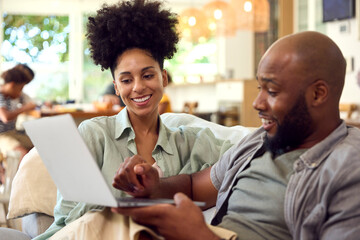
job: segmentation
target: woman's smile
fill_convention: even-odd
[[[152,94],[136,98],[132,98],[133,101],[138,105],[145,105],[149,102],[152,95],[150,95]]]

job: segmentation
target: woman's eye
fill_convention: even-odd
[[[147,74],[143,76],[145,77],[143,78],[148,79],[150,79],[155,75],[151,74]]]
[[[131,80],[129,79],[122,79],[121,82],[122,83],[126,84],[131,82]]]

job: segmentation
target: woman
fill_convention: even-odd
[[[163,67],[164,59],[172,57],[176,51],[176,45],[179,39],[176,30],[177,19],[175,14],[161,8],[161,2],[153,1],[136,0],[122,2],[112,5],[103,5],[102,9],[98,10],[95,17],[90,17],[87,27],[87,35],[90,45],[91,55],[95,63],[100,65],[102,69],[110,69],[113,77],[113,82],[117,95],[120,95],[126,106],[118,115],[109,117],[99,117],[85,121],[79,126],[79,130],[96,159],[107,182],[111,186],[115,172],[126,158],[139,154],[146,161],[157,167],[160,175],[165,177],[182,173],[188,173],[198,171],[216,162],[221,154],[230,147],[230,143],[215,139],[214,135],[207,129],[180,128],[170,129],[163,124],[159,116],[158,105],[163,95],[164,89],[168,83],[167,72]],[[55,222],[47,231],[36,239],[47,239],[62,228],[92,209],[101,209],[103,206],[94,206],[89,204],[64,201],[59,193],[58,200],[54,212]],[[120,197],[126,194],[112,187],[113,196]]]

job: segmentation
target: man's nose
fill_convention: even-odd
[[[261,90],[260,90],[257,96],[253,102],[253,108],[258,111],[264,111],[266,108],[266,102],[265,98],[264,94],[265,95],[263,91]]]

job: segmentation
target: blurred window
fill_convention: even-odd
[[[41,101],[45,100],[58,101],[66,100],[68,98],[69,86],[68,80],[69,40],[69,16],[63,16],[25,15],[14,15],[3,13],[3,43],[1,49],[1,55],[3,59],[2,70],[7,69],[18,63],[26,63],[35,71],[35,79],[29,84],[25,86],[24,91],[32,97]]]
[[[218,73],[217,60],[217,45],[216,38],[212,37],[202,42],[196,43],[190,41],[182,40],[179,43],[177,52],[172,59],[165,62],[165,68],[169,70],[173,77],[174,83],[180,83],[196,81],[213,81]]]
[[[3,13],[3,41],[1,49],[1,55],[2,59],[1,70],[5,70],[19,63],[26,63],[35,71],[35,78],[31,83],[25,86],[24,91],[39,102],[48,101],[64,102],[76,94],[76,98],[82,102],[93,102],[99,98],[108,84],[112,82],[112,77],[109,70],[102,71],[100,66],[95,65],[91,58],[88,44],[86,38],[86,28],[89,12],[82,14],[79,19],[82,23],[74,23],[82,25],[82,33],[75,36],[82,36],[82,50],[75,50],[75,54],[83,56],[74,58],[82,60],[80,75],[75,75],[78,69],[72,69],[69,62],[77,63],[69,53],[70,44],[74,42],[69,41],[70,31],[70,23],[69,16],[52,15],[12,14]],[[165,61],[165,67],[171,74],[175,83],[191,82],[209,79],[212,81],[218,73],[217,60],[217,39],[213,37],[198,43],[182,40],[178,43],[178,50],[173,59]],[[69,79],[76,80],[72,84]]]
[[[84,48],[83,53],[84,64],[83,64],[84,98],[84,102],[92,102],[97,100],[102,94],[105,90],[109,83],[112,83],[113,79],[111,73],[109,69],[102,71],[100,65],[95,65],[91,59],[90,54],[89,45],[85,36],[86,32],[86,26],[88,18],[91,14],[84,14],[83,18],[84,40],[83,44]]]

